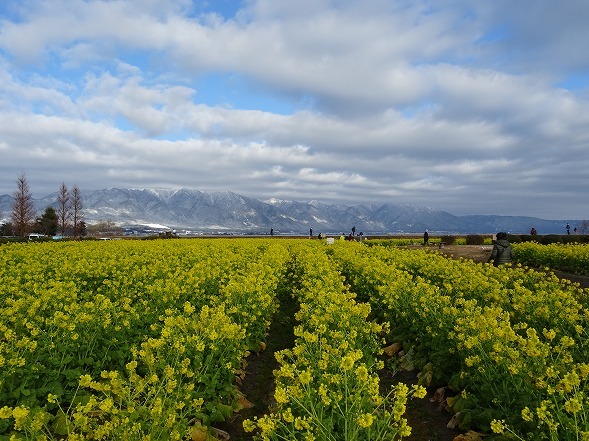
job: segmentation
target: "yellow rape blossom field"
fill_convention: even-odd
[[[411,440],[413,429],[406,413],[410,403],[436,398],[466,439],[589,440],[589,403],[588,290],[558,278],[549,270],[535,271],[519,263],[501,268],[464,259],[456,260],[428,250],[410,250],[366,242],[242,238],[238,239],[188,239],[12,244],[0,246],[0,435],[0,440],[210,440],[229,436],[221,428],[252,406],[242,386],[253,354],[264,353],[278,317],[293,316],[292,338],[273,354],[272,395],[269,405],[243,419],[242,428],[249,440]],[[553,256],[558,251],[548,247],[530,250],[518,244],[513,250],[522,263],[550,267],[562,262],[582,275],[588,269],[585,246],[565,250],[561,259]],[[416,383],[383,382],[383,376],[405,369],[418,374]]]

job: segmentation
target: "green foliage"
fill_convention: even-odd
[[[58,220],[54,207],[48,206],[42,216],[37,218],[35,222],[35,232],[43,234],[48,236],[52,236],[56,235],[57,231],[58,224]]]
[[[511,243],[521,243],[522,241],[521,236],[519,235],[508,234],[507,240]]]
[[[577,243],[579,242],[578,237],[579,239],[579,236],[573,235],[563,235],[562,238],[562,242],[566,244],[572,244]]]
[[[0,244],[17,243],[22,243],[27,242],[27,238],[19,237],[2,237],[4,238],[0,238]]]
[[[563,236],[561,235],[542,235],[544,236],[540,236],[540,243],[545,245],[557,243],[563,243]]]
[[[521,235],[520,236],[521,242],[529,242],[538,241],[538,236],[536,235],[523,234]]]

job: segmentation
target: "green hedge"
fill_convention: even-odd
[[[448,245],[452,245],[455,244],[456,240],[456,238],[455,236],[451,236],[447,235],[449,236],[441,236],[439,241]]]
[[[466,244],[469,245],[483,245],[485,240],[484,236],[480,235],[467,235],[466,238]]]

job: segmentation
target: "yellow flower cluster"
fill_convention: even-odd
[[[262,439],[389,439],[408,435],[411,431],[403,417],[408,396],[423,397],[430,383],[447,381],[457,395],[447,403],[461,415],[461,424],[539,438],[584,439],[589,432],[588,293],[574,284],[559,281],[553,274],[533,271],[521,265],[502,268],[449,259],[432,252],[413,251],[341,241],[329,246],[318,240],[202,240],[136,241],[18,244],[0,247],[0,303],[0,387],[0,417],[4,430],[32,439],[46,437],[75,439],[186,439],[197,426],[202,430],[234,413],[239,396],[235,378],[243,372],[246,354],[261,349],[278,304],[277,292],[291,294],[299,304],[294,347],[275,354],[280,366],[275,372],[277,408],[263,418],[245,423],[246,430],[257,431]],[[398,386],[387,395],[381,394],[378,375],[385,336],[403,342],[402,366],[422,369],[419,387]],[[513,248],[519,257],[532,250],[543,255],[540,265],[582,272],[588,265],[584,246],[544,247],[519,243]]]
[[[262,342],[277,304],[274,293],[290,257],[286,247],[269,242],[251,241],[172,241],[126,241],[40,244],[35,248],[24,245],[0,247],[0,257],[12,265],[0,268],[1,301],[6,307],[0,313],[0,386],[11,393],[0,396],[0,417],[9,423],[2,426],[32,438],[48,433],[73,439],[137,439],[186,438],[195,415],[205,426],[224,419],[238,407],[239,394],[234,379],[249,349]]]
[[[276,387],[274,396],[277,404],[277,412],[256,420],[244,422],[244,428],[250,431],[257,429],[262,440],[286,439],[361,440],[368,439],[381,440],[410,435],[411,430],[403,416],[408,395],[424,396],[425,390],[420,387],[410,389],[401,384],[388,396],[381,396],[379,389],[379,378],[376,372],[384,366],[378,357],[382,352],[382,341],[380,334],[386,331],[386,327],[370,320],[371,307],[355,300],[356,295],[348,291],[340,274],[336,271],[323,249],[310,245],[306,249],[302,246],[294,248],[299,275],[294,293],[301,305],[296,317],[300,324],[295,328],[296,343],[294,347],[275,354],[280,366],[275,372]]]
[[[580,274],[589,275],[589,245],[585,244],[556,244],[542,245],[536,242],[515,243],[513,247],[516,260],[524,265],[542,268],[547,267],[553,270],[559,270],[576,274]]]
[[[588,319],[587,292],[569,283],[558,280],[553,274],[534,271],[518,265],[508,268],[498,268],[462,260],[451,260],[435,253],[376,247],[367,250],[349,247],[334,247],[333,256],[352,291],[369,301],[382,320],[389,323],[394,335],[403,340],[405,348],[411,348],[403,361],[405,365],[423,367],[428,360],[433,368],[419,378],[447,382],[458,392],[469,390],[466,394],[451,401],[454,411],[460,412],[462,423],[489,430],[493,416],[514,434],[519,432],[564,439],[575,439],[576,434],[589,431],[587,376],[586,361],[589,355],[586,344]]]

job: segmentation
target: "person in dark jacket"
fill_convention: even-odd
[[[511,245],[507,239],[507,233],[501,232],[497,234],[496,240],[497,239],[494,243],[493,250],[488,262],[493,262],[493,266],[498,266],[504,264],[511,263],[513,258],[512,249]]]

